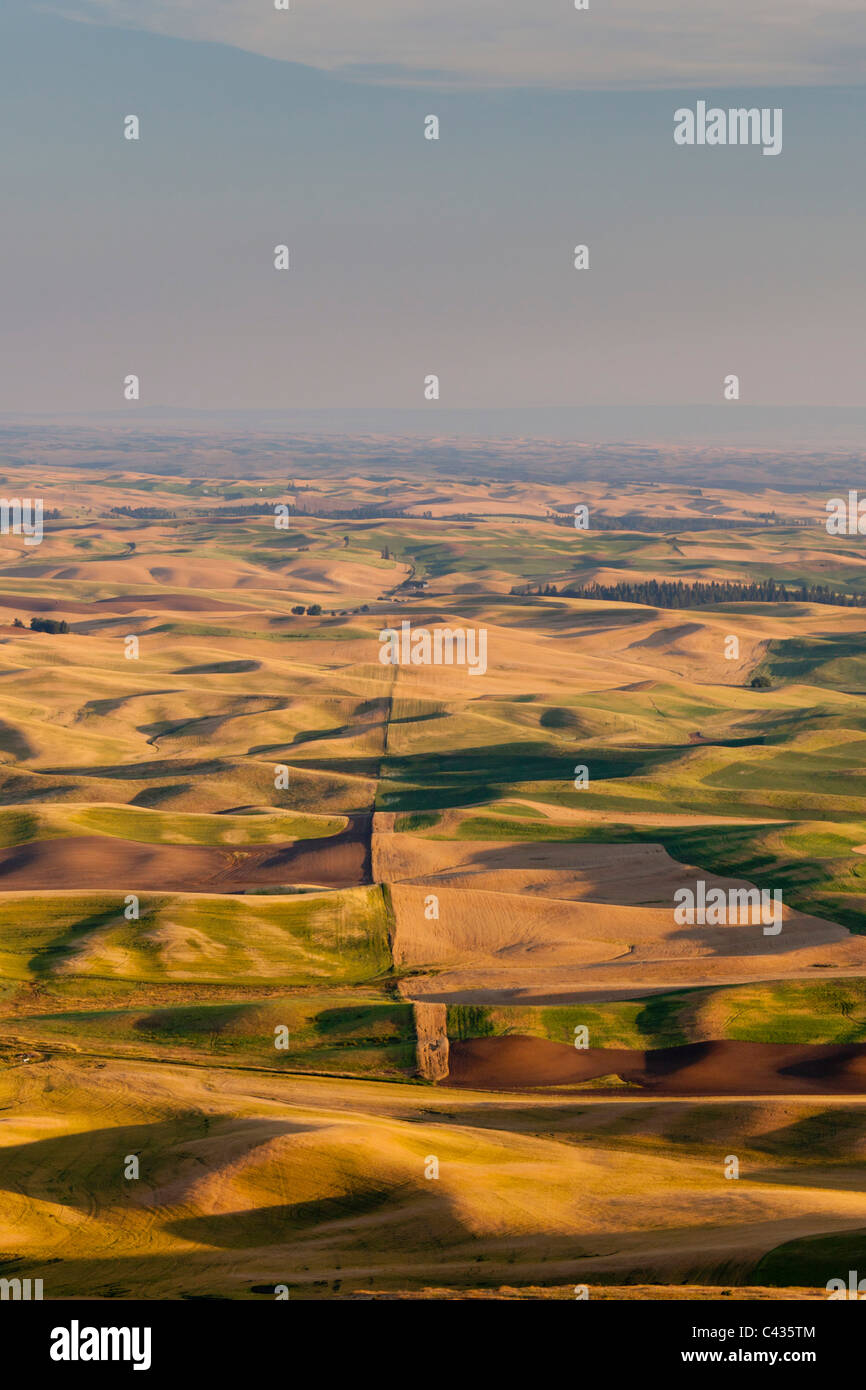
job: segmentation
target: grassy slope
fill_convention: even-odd
[[[141,895],[139,920],[126,920],[123,897],[102,894],[18,895],[0,901],[0,968],[7,977],[21,980],[80,975],[158,982],[170,980],[253,983],[264,982],[294,986],[357,983],[385,976],[391,968],[386,908],[379,888],[361,888],[291,897],[210,897],[203,895]]]
[[[250,845],[284,842],[293,839],[314,839],[336,834],[346,826],[346,817],[275,813],[254,815],[204,815],[173,811],[169,813],[144,808],[115,805],[77,807],[66,805],[59,807],[47,806],[32,810],[0,809],[0,847],[64,836],[101,835],[150,844]]]
[[[576,1027],[588,1027],[590,1047],[632,1048],[641,1050],[676,1046],[693,1041],[728,1038],[743,1041],[803,1044],[866,1042],[866,979],[835,979],[825,981],[754,984],[716,989],[696,989],[653,995],[642,999],[556,1007],[522,1008],[475,1006],[448,1006],[448,1033],[454,1039],[519,1033],[573,1045]]]
[[[173,995],[189,996],[182,1002],[141,1005],[133,1008],[99,1009],[97,997],[75,1001],[83,1007],[54,1012],[44,994],[38,1011],[7,1021],[0,1018],[0,1036],[16,1039],[16,1046],[46,1053],[73,1051],[102,1056],[149,1058],[272,1070],[283,1070],[408,1079],[415,1065],[415,1035],[411,1005],[363,990],[325,993],[310,991],[288,995],[279,992],[245,1001],[200,1002],[193,991],[177,987]],[[288,1029],[288,1038],[276,1030]]]

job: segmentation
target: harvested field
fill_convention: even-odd
[[[408,975],[403,988],[410,997],[469,1003],[504,1001],[531,1003],[611,998],[630,990],[636,995],[654,990],[768,979],[806,978],[816,967],[841,974],[866,968],[866,937],[854,937],[842,926],[783,907],[781,931],[768,936],[758,924],[680,925],[673,919],[674,892],[702,878],[708,887],[743,888],[747,881],[726,879],[676,863],[659,845],[514,844],[437,840],[378,831],[373,836],[374,872],[390,883],[396,919],[394,963]],[[431,920],[424,909],[432,894],[438,902],[438,916]]]
[[[820,1235],[845,1249],[866,1224],[866,1199],[852,1141],[846,1139],[831,1174],[809,1150],[808,1133],[816,1115],[848,1132],[851,1102],[796,1098],[774,1103],[728,1101],[718,1117],[706,1102],[658,1098],[651,1109],[620,1097],[584,1095],[576,1108],[561,1095],[508,1094],[305,1077],[68,1056],[5,1068],[0,1086],[4,1117],[0,1186],[4,1194],[0,1241],[8,1259],[22,1259],[28,1276],[45,1278],[46,1297],[176,1298],[197,1295],[254,1299],[259,1288],[288,1280],[293,1299],[330,1298],[371,1290],[384,1294],[434,1286],[462,1290],[521,1286],[549,1288],[580,1281],[607,1288],[641,1283],[662,1286],[762,1287],[756,1270],[776,1249]],[[723,1162],[735,1123],[747,1132],[739,1143],[743,1174],[740,1183],[725,1182]],[[130,1191],[121,1178],[123,1155],[139,1154],[142,1180]],[[439,1181],[424,1179],[429,1154],[439,1157]]]

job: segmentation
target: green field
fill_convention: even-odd
[[[448,1006],[448,1034],[454,1040],[512,1034],[530,1035],[573,1046],[576,1028],[587,1027],[590,1047],[646,1050],[678,1046],[707,1038],[797,1044],[866,1043],[866,980],[856,977],[812,982],[794,981],[652,994],[643,999],[556,1007]]]
[[[387,976],[392,965],[388,939],[388,911],[381,889],[373,887],[287,897],[211,897],[196,894],[141,895],[139,920],[126,920],[124,898],[98,894],[23,895],[0,900],[0,968],[7,979],[36,980],[72,975],[158,982],[173,980],[210,982],[275,983],[290,986],[359,983]]]

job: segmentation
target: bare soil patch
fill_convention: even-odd
[[[626,1049],[578,1049],[540,1038],[518,1035],[450,1042],[449,1085],[501,1090],[585,1083],[601,1077],[616,1076],[629,1085],[664,1095],[866,1094],[866,1044],[826,1045],[785,1045],[725,1040],[706,1042],[644,1052]]]

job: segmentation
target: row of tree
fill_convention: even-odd
[[[808,526],[816,523],[807,519],[787,518],[781,524],[775,512],[755,514],[748,519],[705,516],[692,516],[672,517],[631,512],[617,516],[591,511],[588,528],[579,528],[590,531],[621,531],[678,533],[702,530],[753,530],[759,527],[780,524],[787,526]],[[547,512],[548,519],[559,525],[574,526],[574,511],[564,512]]]
[[[670,581],[666,580],[624,581],[609,585],[590,584],[573,586],[560,590],[564,596],[644,604],[658,608],[685,609],[727,603],[754,602],[760,603],[799,602],[851,607],[866,607],[866,595],[837,592],[825,585],[804,583],[792,588],[771,579],[747,583],[735,581]],[[539,586],[536,592],[556,592],[553,586]]]

